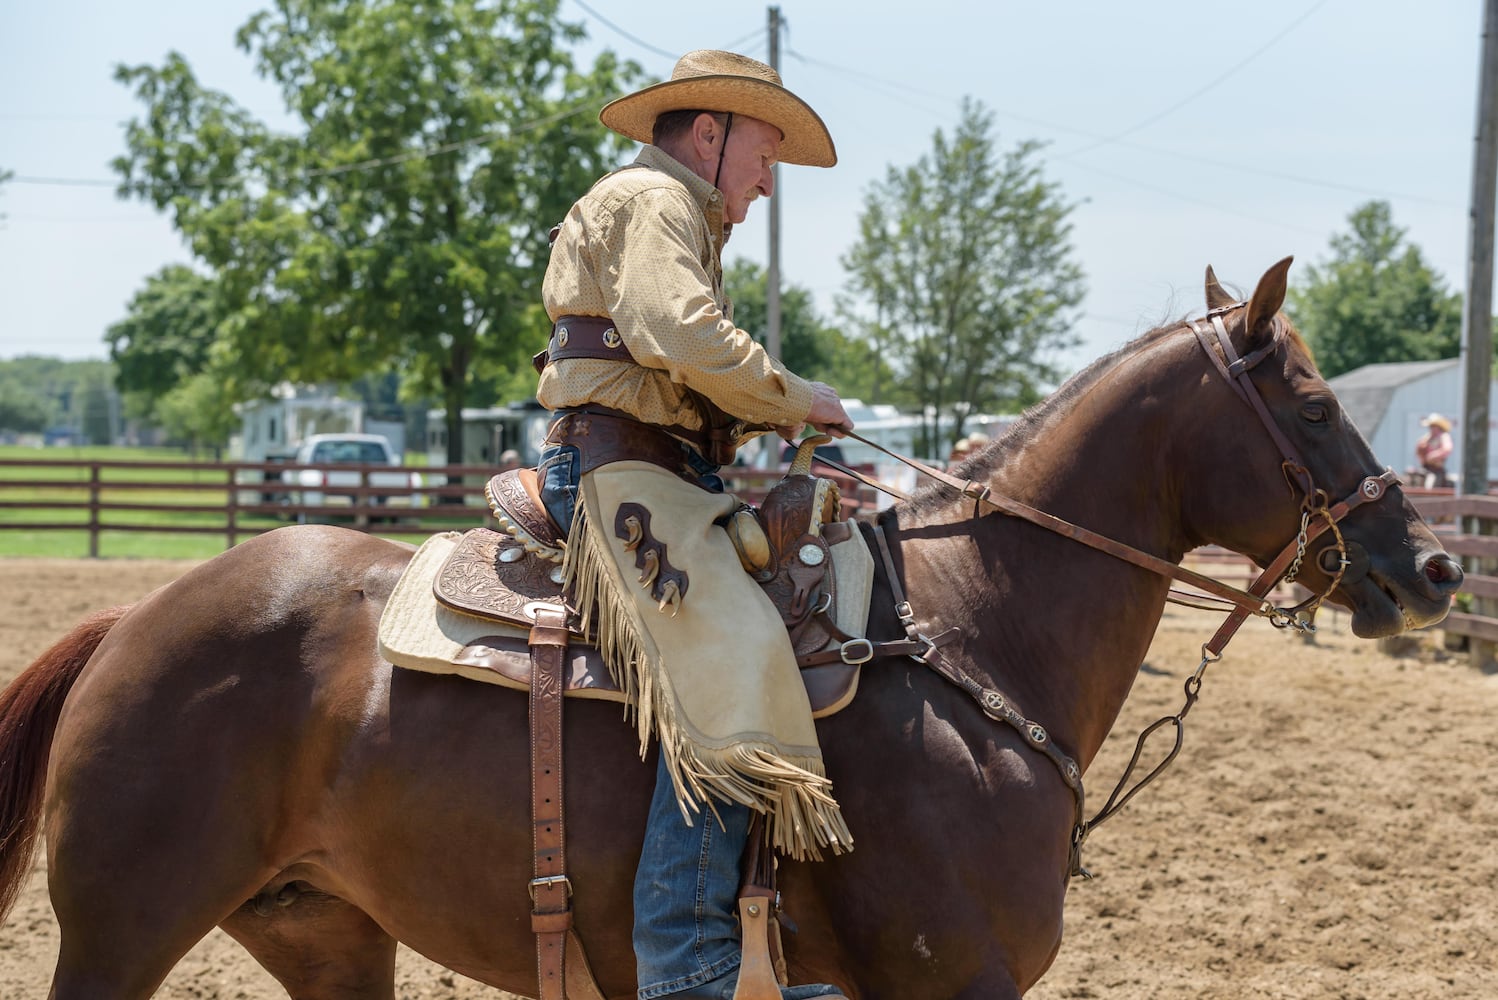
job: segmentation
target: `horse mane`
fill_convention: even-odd
[[[975,454],[970,456],[951,471],[972,481],[985,482],[1005,462],[1012,451],[1035,438],[1037,431],[1056,411],[1069,406],[1124,359],[1146,348],[1183,325],[1187,319],[1181,317],[1154,327],[1118,348],[1094,361],[1068,379],[1053,393],[1029,408],[994,441]],[[898,512],[916,515],[930,513],[950,503],[953,497],[951,488],[926,479],[913,492],[909,500],[896,505]],[[1314,364],[1314,355],[1309,345],[1287,316],[1281,315],[1282,328],[1291,344],[1297,347]]]
[[[976,481],[986,481],[994,470],[1002,466],[1010,453],[1035,438],[1040,427],[1058,410],[1068,407],[1124,359],[1152,344],[1180,326],[1184,320],[1178,319],[1153,328],[1091,363],[1065,381],[1057,390],[1029,408],[995,440],[953,468],[954,474]],[[911,495],[910,500],[897,505],[902,513],[918,514],[929,513],[951,502],[953,495],[950,488],[931,480],[924,480]]]

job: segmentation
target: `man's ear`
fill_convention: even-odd
[[[694,153],[704,159],[717,156],[719,143],[722,137],[722,129],[713,115],[705,111],[698,114],[693,120],[690,133],[692,140]]]

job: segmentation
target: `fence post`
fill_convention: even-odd
[[[89,558],[99,558],[99,512],[101,485],[101,466],[97,463],[90,463],[89,511]]]
[[[237,518],[238,494],[236,470],[231,466],[224,470],[227,484],[226,527],[228,548],[233,548],[237,541]]]
[[[355,526],[362,531],[369,531],[370,519],[367,506],[373,502],[373,497],[368,491],[370,484],[370,470],[367,466],[359,470],[359,479],[361,490],[359,494],[351,497],[351,503],[357,512],[354,517]]]
[[[1469,664],[1483,670],[1494,658],[1495,642],[1469,635]],[[1491,598],[1474,595],[1473,609],[1478,615],[1489,618],[1498,616],[1498,602]],[[1487,536],[1494,534],[1494,522],[1484,516],[1473,516],[1468,519],[1470,533]],[[1498,564],[1498,560],[1487,557],[1475,556],[1471,560],[1471,568],[1478,574],[1491,575]]]

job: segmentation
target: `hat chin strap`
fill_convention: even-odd
[[[734,119],[734,112],[728,112],[722,143],[720,147],[720,153],[714,179],[714,186],[720,189],[719,182],[723,165],[723,160],[726,153],[726,146],[732,127]]]

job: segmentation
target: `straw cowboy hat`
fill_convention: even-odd
[[[1420,421],[1422,426],[1433,426],[1438,428],[1443,431],[1450,431],[1452,427],[1451,422],[1445,417],[1438,413],[1432,413]]]
[[[830,167],[838,160],[830,133],[821,118],[807,103],[784,87],[779,75],[772,67],[741,55],[721,50],[697,50],[680,57],[669,80],[615,100],[604,107],[599,118],[608,128],[638,142],[651,143],[655,120],[661,113],[678,110],[699,110],[731,113],[759,119],[777,127],[783,136],[778,159],[785,163]]]

